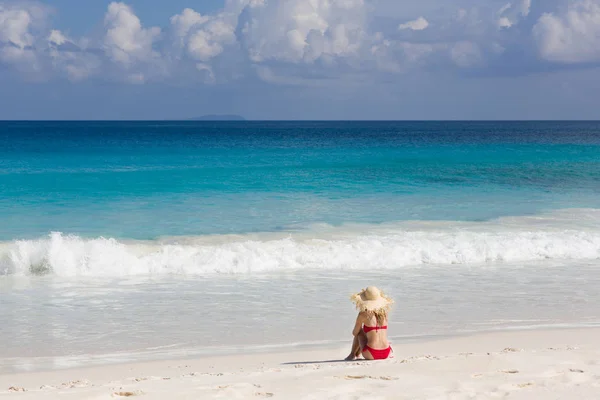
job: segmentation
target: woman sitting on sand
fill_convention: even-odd
[[[387,335],[388,313],[393,300],[389,298],[376,287],[369,287],[352,296],[351,299],[355,304],[359,311],[354,328],[352,333],[354,338],[350,355],[345,360],[354,360],[359,357],[361,353],[366,360],[380,360],[389,358],[392,351],[387,339]]]

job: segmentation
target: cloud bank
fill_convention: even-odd
[[[440,69],[461,74],[477,71],[501,71],[503,65],[524,63],[510,54],[532,54],[527,60],[530,70],[538,64],[574,65],[598,62],[600,58],[600,0],[514,0],[510,2],[463,0],[451,7],[440,1],[443,12],[383,18],[376,13],[379,2],[368,0],[227,0],[222,10],[205,16],[190,7],[175,15],[165,16],[163,26],[146,26],[132,7],[122,2],[112,2],[98,20],[103,29],[93,37],[72,37],[53,27],[53,17],[60,12],[41,2],[8,2],[0,0],[0,65],[28,80],[67,79],[74,83],[92,79],[141,84],[152,81],[180,81],[213,84],[251,76],[271,83],[288,84],[358,75],[372,77]]]
[[[570,64],[596,62],[600,61],[600,1],[582,0],[570,2],[556,12],[543,13],[533,30],[538,47],[540,56],[549,61]]]

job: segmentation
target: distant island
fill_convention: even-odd
[[[190,120],[199,121],[245,121],[245,118],[242,117],[238,115],[204,115],[204,116],[193,118]]]

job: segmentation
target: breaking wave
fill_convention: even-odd
[[[0,274],[5,275],[111,276],[236,274],[305,269],[367,270],[380,269],[396,269],[413,266],[455,264],[475,264],[501,262],[522,262],[551,259],[566,259],[587,260],[600,259],[600,210],[572,210],[572,211],[532,217],[514,217],[485,222],[418,222],[390,225],[366,226],[324,227],[301,233],[270,234],[258,235],[167,238],[150,241],[133,241],[110,238],[85,238],[56,232],[36,240],[19,240],[0,243]]]

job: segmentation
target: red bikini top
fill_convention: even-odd
[[[387,329],[387,325],[385,326],[377,327],[379,326],[373,327],[371,327],[364,325],[363,329],[365,333],[367,333],[374,330],[379,331],[377,330],[383,329]]]

